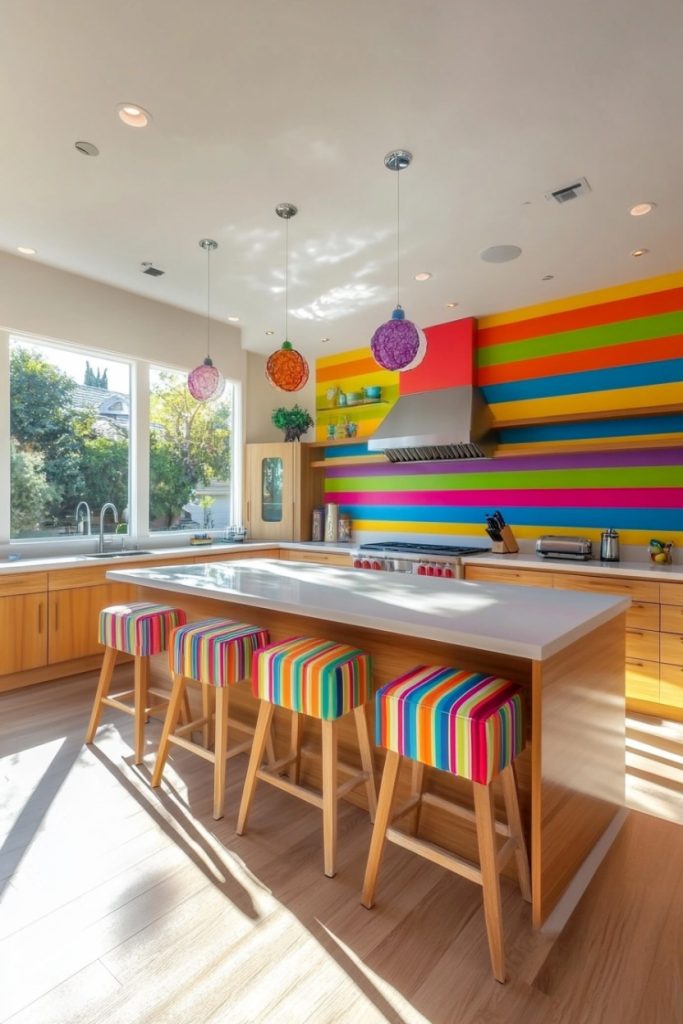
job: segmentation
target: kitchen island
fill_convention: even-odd
[[[532,914],[534,926],[542,926],[620,811],[624,801],[624,704],[625,614],[630,602],[621,597],[428,578],[256,558],[233,562],[110,570],[109,579],[136,585],[139,597],[158,600],[160,590],[186,609],[191,620],[219,614],[269,628],[273,640],[299,634],[317,635],[355,645],[371,653],[376,687],[418,664],[444,664],[500,674],[519,682],[525,692],[529,714],[529,745],[517,764],[522,807],[530,839],[532,870]],[[463,836],[448,816],[436,808],[420,822],[425,837],[471,854],[472,837]],[[437,792],[468,791],[461,780],[433,772],[429,780]]]

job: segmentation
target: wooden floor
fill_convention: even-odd
[[[529,910],[512,884],[504,883],[504,915],[510,981],[502,987],[490,975],[479,888],[390,844],[373,912],[361,908],[359,896],[371,828],[357,807],[341,805],[339,873],[333,881],[323,878],[319,811],[265,785],[258,789],[247,836],[234,836],[236,809],[247,757],[230,761],[226,818],[217,824],[211,818],[211,765],[176,749],[162,790],[151,791],[148,780],[160,724],[151,724],[148,762],[139,770],[130,766],[132,719],[108,709],[94,749],[81,745],[95,680],[91,675],[0,695],[0,1020],[20,1024],[228,1024],[328,1022],[434,1024],[678,1024],[683,1021],[683,779],[683,733],[643,718],[629,722],[629,798],[674,820],[633,812],[557,943],[531,932]]]

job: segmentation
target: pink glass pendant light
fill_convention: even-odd
[[[289,203],[280,203],[275,210],[276,214],[285,220],[285,339],[280,348],[271,354],[267,361],[266,368],[266,376],[270,383],[278,389],[287,392],[294,392],[303,388],[309,378],[309,368],[306,360],[292,345],[288,338],[288,220],[297,214],[299,208]]]
[[[371,351],[376,362],[385,369],[396,371],[412,369],[421,363],[426,353],[426,338],[422,330],[411,321],[406,319],[399,300],[400,284],[400,199],[399,172],[409,166],[412,160],[412,154],[405,150],[396,150],[387,154],[383,160],[387,169],[397,172],[397,252],[396,261],[397,277],[396,281],[397,293],[397,302],[391,318],[376,329],[371,340]]]
[[[212,239],[205,238],[200,240],[199,245],[207,252],[207,355],[203,362],[189,373],[187,381],[188,390],[194,399],[200,402],[207,401],[221,396],[225,387],[225,381],[221,373],[213,364],[210,354],[210,254],[218,247],[218,243]]]

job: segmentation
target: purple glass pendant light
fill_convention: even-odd
[[[280,348],[271,354],[267,361],[266,368],[266,377],[273,386],[285,392],[294,392],[302,389],[309,378],[309,368],[306,360],[292,345],[288,338],[288,220],[297,214],[298,208],[290,203],[281,203],[274,209],[278,216],[285,220],[285,339]]]
[[[399,255],[400,237],[400,171],[409,166],[412,160],[412,154],[405,150],[396,150],[387,154],[383,160],[387,169],[397,172],[397,255],[396,259],[397,277],[397,303],[390,320],[382,324],[374,333],[371,340],[371,349],[373,357],[379,365],[388,370],[410,370],[421,363],[426,353],[426,338],[422,330],[406,318],[399,301],[400,281],[400,259]]]
[[[220,397],[225,389],[225,381],[219,370],[214,366],[210,356],[210,254],[218,247],[218,243],[211,239],[205,238],[200,240],[199,245],[207,252],[207,356],[202,363],[189,373],[187,381],[188,390],[194,399],[201,402]]]

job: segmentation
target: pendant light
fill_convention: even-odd
[[[297,214],[299,208],[289,203],[281,203],[275,209],[276,214],[285,221],[285,339],[280,348],[269,356],[266,366],[266,375],[270,383],[280,390],[287,392],[294,392],[303,388],[309,378],[309,368],[306,360],[292,345],[288,338],[288,220]]]
[[[384,323],[375,331],[371,340],[371,351],[376,362],[385,369],[396,371],[412,369],[421,363],[426,353],[426,338],[422,330],[406,318],[400,302],[400,171],[409,166],[412,160],[412,154],[405,150],[395,150],[385,155],[384,164],[388,169],[396,172],[397,191],[396,272],[396,288],[397,292],[396,307],[392,313],[391,319]]]
[[[225,387],[225,381],[221,373],[213,364],[210,354],[210,334],[211,326],[210,305],[211,287],[210,264],[211,252],[218,248],[218,244],[214,239],[204,238],[199,241],[199,246],[207,252],[207,356],[202,363],[189,373],[187,381],[188,390],[194,399],[200,402],[207,401],[221,396]]]

